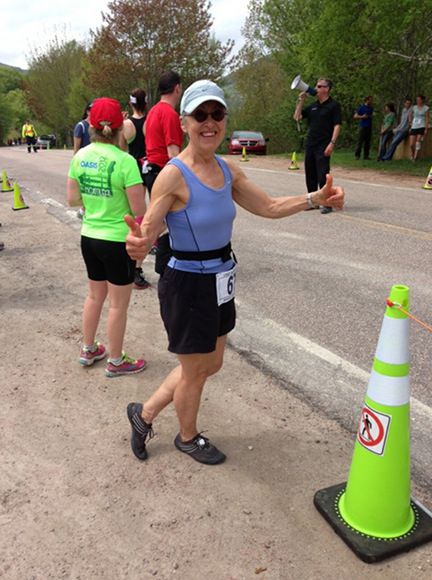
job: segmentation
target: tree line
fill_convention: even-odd
[[[356,125],[351,116],[366,94],[374,95],[376,112],[376,133],[381,121],[380,112],[385,102],[394,102],[398,111],[405,96],[432,93],[432,29],[427,25],[432,9],[432,0],[295,0],[249,0],[248,16],[242,30],[245,45],[234,58],[232,40],[223,44],[211,34],[212,19],[209,0],[113,0],[102,15],[102,26],[90,33],[90,41],[84,43],[64,39],[61,34],[55,34],[46,47],[32,52],[27,73],[0,68],[0,140],[4,141],[11,129],[17,129],[26,117],[31,115],[40,130],[56,134],[61,145],[70,141],[72,127],[80,118],[86,104],[98,95],[115,97],[126,107],[130,90],[138,86],[147,90],[149,105],[157,101],[157,79],[163,70],[173,69],[179,72],[185,85],[204,77],[223,83],[230,105],[229,129],[260,130],[271,139],[269,145],[272,152],[297,150],[301,147],[305,128],[297,126],[292,118],[297,93],[289,88],[292,80],[300,72],[304,81],[313,84],[318,76],[330,77],[334,84],[333,96],[342,104],[344,123],[341,141],[350,146],[356,135]]]
[[[236,84],[242,96],[235,123],[247,126],[258,125],[264,133],[271,136],[274,151],[286,151],[301,147],[305,126],[298,131],[292,117],[298,94],[290,90],[291,81],[299,73],[308,84],[313,84],[318,77],[328,77],[334,82],[333,97],[341,103],[343,115],[342,142],[348,147],[356,139],[357,133],[353,113],[366,95],[373,95],[376,114],[374,122],[376,136],[382,119],[382,111],[385,103],[393,101],[399,114],[405,96],[414,97],[418,94],[430,95],[428,102],[432,103],[432,29],[428,25],[432,9],[431,0],[334,0],[250,0],[248,17],[242,31],[246,41],[237,61]]]
[[[179,72],[185,85],[189,84],[198,78],[209,77],[219,82],[225,70],[231,66],[232,40],[223,44],[211,34],[212,21],[209,2],[204,0],[114,0],[107,5],[107,11],[102,13],[102,24],[98,29],[90,31],[90,40],[86,43],[65,39],[65,35],[57,32],[44,48],[34,49],[29,59],[29,68],[16,85],[25,98],[25,113],[17,116],[8,111],[6,115],[11,120],[0,127],[0,138],[4,141],[5,136],[13,128],[16,132],[25,117],[30,115],[35,123],[37,130],[56,134],[59,145],[70,142],[73,126],[81,118],[85,105],[98,96],[108,96],[118,99],[126,109],[130,92],[135,87],[145,88],[150,106],[158,100],[157,87],[160,74],[169,68]]]

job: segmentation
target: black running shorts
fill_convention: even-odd
[[[209,353],[215,351],[217,338],[228,334],[235,326],[236,313],[234,299],[220,306],[217,305],[216,284],[216,274],[199,274],[181,271],[167,267],[163,275],[159,280],[158,289],[161,316],[167,332],[169,342],[168,351],[178,354],[190,354]]]
[[[409,133],[411,135],[424,135],[425,131],[425,128],[417,128],[415,129],[411,129]]]
[[[81,250],[86,266],[89,279],[95,281],[107,281],[115,285],[122,286],[127,285],[132,283],[134,279],[135,267],[136,263],[129,256],[126,250],[126,244],[123,242],[118,242],[102,240],[81,236]]]

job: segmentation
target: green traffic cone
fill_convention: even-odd
[[[297,156],[295,150],[292,154],[291,158],[291,162],[288,168],[290,170],[298,170],[299,168],[299,166],[297,162]]]
[[[14,185],[14,204],[12,208],[15,211],[29,208],[24,201],[19,186],[17,182],[15,182]]]
[[[421,506],[410,497],[410,449],[409,324],[409,290],[407,286],[397,285],[392,287],[379,338],[365,400],[361,413],[348,482],[316,492],[314,499],[315,506],[352,550],[365,562],[375,562],[417,546],[432,539],[432,518]],[[397,306],[403,307],[404,313]]]
[[[13,189],[7,177],[7,174],[5,170],[3,170],[2,173],[2,177],[1,179],[2,183],[2,187],[1,191],[4,192],[9,192],[13,191]]]
[[[424,189],[432,190],[432,166],[431,166],[430,170],[423,188]]]
[[[393,538],[401,536],[409,531],[414,523],[414,513],[410,503],[410,454],[409,423],[410,419],[409,352],[409,318],[399,310],[387,306],[382,326],[364,405],[361,416],[347,487],[339,502],[339,510],[344,520],[356,530],[375,537],[386,538]],[[409,310],[409,292],[407,286],[393,286],[389,300],[403,306],[405,310]]]

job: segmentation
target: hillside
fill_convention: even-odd
[[[3,63],[0,63],[0,68],[8,69],[9,70],[16,71],[23,74],[25,74],[29,71],[27,69],[23,69],[19,67],[17,67]]]

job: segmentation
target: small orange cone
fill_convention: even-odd
[[[14,211],[23,209],[27,209],[30,207],[25,204],[25,203],[22,196],[18,183],[14,182],[14,205],[12,208]]]
[[[424,185],[423,188],[424,189],[432,190],[432,167],[431,165],[428,176]]]

